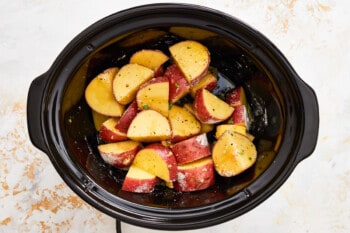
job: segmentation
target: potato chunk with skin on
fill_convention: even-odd
[[[169,121],[171,126],[172,132],[172,137],[170,141],[175,142],[189,138],[194,135],[198,134],[201,130],[201,123],[196,119],[194,115],[193,115],[184,108],[176,105],[173,105],[169,111]]]
[[[239,174],[251,167],[255,162],[257,158],[257,151],[255,146],[249,138],[239,133],[230,130],[226,130],[218,139],[213,148],[212,152],[212,156],[214,163],[215,169],[219,175],[226,177],[231,177]]]
[[[157,178],[155,175],[151,174],[148,172],[135,166],[131,166],[128,171],[125,178],[122,186],[122,190],[125,191],[137,193],[149,193],[153,191],[155,186],[157,182]]]
[[[127,137],[131,139],[136,141],[147,142],[152,142],[166,140],[170,139],[171,135],[171,130],[170,125],[168,119],[158,112],[153,110],[143,110],[137,114],[131,123],[127,132]]]
[[[130,59],[129,63],[135,63],[141,65],[142,65],[151,69],[154,71],[158,70],[160,66],[164,63],[169,59],[167,55],[165,55],[162,51],[158,50],[143,49],[133,54]]]
[[[232,114],[234,110],[234,108],[229,105],[224,101],[220,99],[212,93],[209,91],[205,89],[201,89],[199,90],[198,90],[195,97],[193,106],[196,117],[203,123],[213,124],[218,123],[224,121],[229,118]]]
[[[196,191],[205,189],[209,187],[214,184],[215,180],[213,161],[211,157],[206,157],[206,158],[182,165],[178,165],[177,179],[174,183],[174,188],[179,191],[186,192]]]
[[[113,117],[117,117],[121,116],[124,110],[124,105],[123,105],[116,101],[113,95],[113,80],[115,75],[118,71],[118,68],[115,67],[107,69],[98,75],[90,82],[85,90],[85,98],[87,103],[90,107],[92,109],[96,112],[103,115]]]
[[[144,148],[139,151],[135,157],[132,165],[140,168],[154,175],[167,182],[171,182],[176,180],[177,174],[177,165],[176,160],[171,150],[160,143],[154,143],[148,145]]]
[[[128,104],[134,100],[137,92],[140,86],[152,78],[154,74],[153,70],[141,65],[137,64],[127,64],[122,67],[115,76],[113,80],[113,93],[115,98],[119,103],[124,105]]]
[[[172,150],[174,154],[178,164],[181,165],[195,161],[211,155],[211,151],[207,136],[204,132],[203,134],[197,135],[185,140],[178,142],[171,146],[171,150]]]
[[[139,89],[137,93],[136,98],[137,104],[139,109],[145,109],[143,110],[151,109],[156,111],[167,117],[169,110],[169,82],[168,78],[164,76],[159,76],[161,77],[154,78],[143,84]]]
[[[109,164],[118,168],[125,168],[130,166],[136,154],[141,148],[142,147],[141,143],[129,140],[125,141],[124,141],[113,143],[102,144],[98,146],[98,149],[101,156],[105,162]]]
[[[199,81],[207,72],[209,67],[210,61],[210,55],[209,51],[205,46],[200,43],[196,41],[190,40],[186,40],[188,41],[183,41],[175,44],[169,47],[169,50],[175,62],[181,70],[184,75],[189,83],[193,85]]]

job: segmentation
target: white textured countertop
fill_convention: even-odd
[[[179,2],[195,3],[221,10],[241,19],[267,36],[285,55],[302,79],[314,88],[318,96],[320,111],[320,127],[318,144],[314,153],[298,165],[285,184],[267,200],[251,211],[231,221],[212,227],[185,232],[208,232],[225,233],[229,232],[252,233],[262,232],[315,233],[350,233],[350,72],[350,1],[320,0],[265,0],[259,1],[205,0]],[[129,7],[154,2],[138,0],[129,1],[31,0],[0,0],[0,9],[0,161],[0,233],[20,232],[24,233],[51,232],[115,232],[115,220],[89,206],[67,187],[54,169],[46,155],[33,147],[28,138],[26,120],[26,99],[29,86],[32,80],[47,70],[66,44],[84,29],[96,21],[110,14]],[[123,223],[123,232],[163,232],[133,226]]]

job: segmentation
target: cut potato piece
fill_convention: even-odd
[[[193,106],[196,117],[203,123],[214,124],[214,123],[218,123],[224,121],[229,118],[232,114],[234,110],[234,108],[230,106],[224,101],[220,99],[216,96],[207,90],[205,89],[202,89],[198,90],[195,97]]]
[[[92,111],[92,116],[94,124],[96,130],[99,131],[103,122],[106,122],[104,121],[108,120],[109,116],[104,115],[97,112],[93,110]]]
[[[235,107],[241,105],[246,105],[247,103],[245,92],[243,87],[241,86],[234,89],[227,93],[225,99],[228,104],[233,107]]]
[[[169,47],[169,50],[175,62],[181,70],[188,82],[192,85],[199,81],[207,72],[209,67],[210,61],[210,55],[208,50],[205,46],[198,42],[190,40],[186,40],[188,41],[183,41],[175,44]]]
[[[127,133],[127,137],[135,141],[150,142],[166,140],[170,139],[171,135],[171,130],[170,125],[168,119],[158,112],[153,110],[143,110],[137,114],[133,120],[130,125]]]
[[[211,155],[211,152],[209,143],[207,137],[205,133],[198,135],[174,144],[171,148],[174,154],[178,164],[180,165],[192,162],[208,156]]]
[[[101,73],[94,78],[88,85],[85,91],[85,98],[87,103],[91,109],[100,114],[112,117],[117,117],[121,116],[124,110],[124,105],[123,105],[116,101],[113,94],[112,87],[113,80],[115,76],[119,69],[114,67],[106,70]]]
[[[99,138],[103,141],[109,143],[121,141],[124,141],[128,139],[126,135],[126,133],[122,132],[119,130],[115,128],[115,127],[119,120],[119,118],[109,118],[109,119],[102,123],[99,133]]]
[[[194,135],[200,133],[201,127],[201,126],[200,122],[196,119],[194,115],[193,115],[184,108],[176,105],[173,105],[169,111],[169,121],[171,126],[172,132],[172,137],[170,141],[175,142],[189,138]]]
[[[175,103],[176,102],[183,97],[188,94],[190,89],[190,85],[184,76],[182,72],[178,67],[176,64],[173,64],[167,68],[164,74],[164,76],[165,76],[169,78],[169,98],[171,103]]]
[[[217,79],[213,74],[209,73],[207,73],[200,81],[191,88],[190,93],[192,97],[195,97],[196,92],[201,89],[206,89],[210,91],[214,90],[217,85]]]
[[[213,124],[209,124],[200,122],[201,124],[201,133],[205,133],[209,132],[213,130],[215,126]],[[189,103],[185,103],[183,106],[185,109],[195,116],[194,107],[193,109],[193,104]]]
[[[135,141],[127,140],[129,141],[118,142],[114,143],[102,144],[98,146],[98,149],[101,156],[105,162],[115,167],[120,168],[126,168],[130,166],[136,154],[141,148],[142,147],[141,143]]]
[[[190,163],[182,165],[178,165],[177,170],[178,168],[177,179],[174,183],[174,189],[184,192],[188,192],[202,190],[207,188],[214,184],[215,180],[213,161],[211,157],[207,157],[200,160]]]
[[[136,101],[133,101],[124,112],[115,126],[115,128],[121,132],[126,134],[129,127],[132,121],[139,111]]]
[[[115,98],[119,103],[124,105],[128,104],[134,100],[137,92],[140,86],[152,78],[154,73],[152,69],[136,64],[128,64],[123,66],[115,76],[113,83],[113,93]]]
[[[167,61],[169,59],[167,55],[165,55],[162,51],[158,50],[143,49],[133,54],[130,59],[129,63],[135,63],[144,66],[153,70],[153,71],[157,71],[161,65]]]
[[[216,131],[215,136],[217,139],[227,130],[230,130],[241,134],[246,136],[246,129],[245,127],[240,125],[226,124],[221,124],[216,127]]]
[[[154,143],[147,146],[139,151],[136,156],[134,160],[132,165],[140,168],[154,175],[167,182],[170,182],[175,180],[177,176],[177,165],[176,160],[171,150],[159,143]]]
[[[212,156],[214,163],[215,169],[219,175],[226,177],[231,177],[239,174],[251,167],[255,162],[257,157],[257,153],[254,143],[245,136],[241,134],[237,133],[233,131],[227,130],[219,137],[213,148],[212,152]]]
[[[249,124],[247,110],[245,105],[240,105],[235,107],[234,111],[231,116],[230,121],[232,121],[232,124],[244,126],[245,128],[249,128]]]
[[[137,104],[139,109],[145,110],[150,109],[154,110],[160,113],[165,116],[168,116],[169,108],[169,81],[167,77],[163,76],[154,78],[142,85],[138,91],[136,97]]]
[[[148,172],[135,166],[131,166],[128,171],[125,178],[122,186],[122,190],[125,191],[137,193],[149,193],[153,191],[155,186],[157,182],[157,178],[155,175],[151,174]]]

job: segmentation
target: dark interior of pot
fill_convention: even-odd
[[[87,57],[69,80],[65,90],[61,108],[61,122],[64,140],[68,151],[76,165],[94,181],[100,187],[110,193],[131,202],[147,206],[175,209],[182,209],[206,205],[220,201],[232,196],[253,182],[269,167],[279,149],[284,128],[283,103],[278,90],[272,80],[271,76],[255,57],[235,42],[225,38],[213,32],[191,27],[185,27],[180,25],[171,27],[150,28],[132,32],[115,38],[107,44],[96,49]],[[120,67],[129,62],[130,55],[141,49],[158,49],[169,55],[168,46],[185,39],[193,39],[202,43],[209,49],[211,57],[210,67],[216,70],[218,79],[218,85],[214,92],[219,96],[223,97],[226,92],[237,86],[244,86],[251,110],[249,114],[251,124],[248,132],[255,136],[254,143],[258,151],[258,159],[254,166],[238,176],[230,178],[225,178],[217,175],[215,185],[205,190],[187,193],[175,191],[164,186],[157,186],[154,192],[147,194],[130,193],[120,190],[126,172],[110,166],[103,161],[98,152],[97,147],[99,143],[98,134],[93,123],[92,112],[84,99],[84,90],[91,79],[105,69],[113,66]],[[212,144],[215,138],[210,133],[208,137]]]

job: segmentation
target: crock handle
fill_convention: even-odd
[[[44,90],[46,83],[46,72],[38,77],[31,83],[28,94],[27,103],[27,123],[28,131],[30,139],[34,146],[35,146],[47,154],[47,147],[44,139],[41,122],[42,121],[41,117],[42,109],[42,99]]]
[[[301,139],[301,144],[297,158],[299,162],[308,157],[314,150],[316,146],[318,137],[319,125],[319,110],[317,98],[315,91],[303,81],[300,79],[298,79],[298,85],[302,96],[304,108],[305,116],[305,125],[303,135]]]

